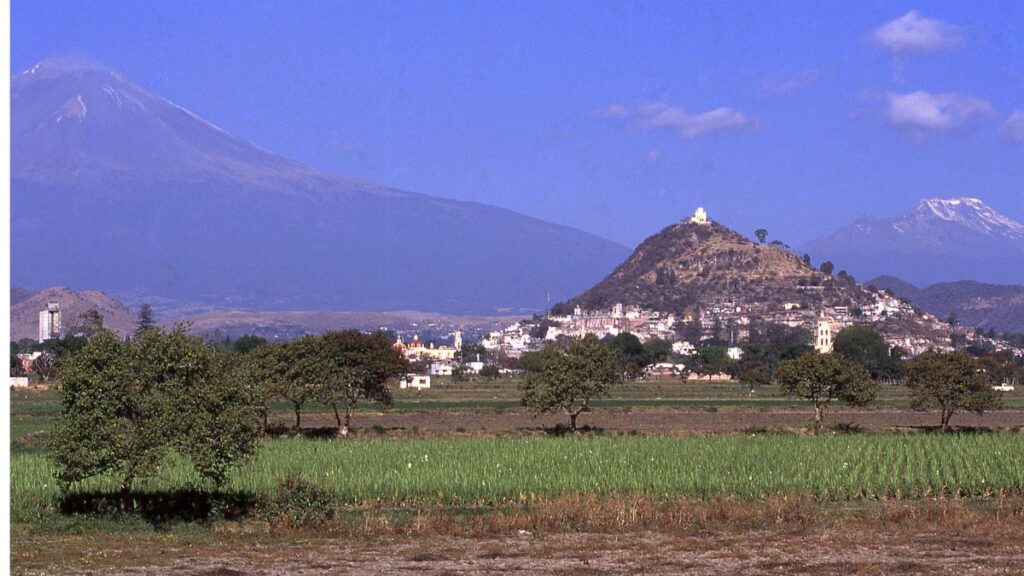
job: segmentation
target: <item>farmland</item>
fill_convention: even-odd
[[[581,420],[589,429],[579,435],[559,435],[560,414],[535,418],[518,406],[516,382],[442,382],[422,392],[398,391],[391,412],[367,404],[355,414],[355,438],[337,441],[330,432],[331,417],[318,405],[305,406],[304,435],[289,433],[290,405],[276,402],[271,415],[272,434],[263,440],[259,452],[235,471],[222,491],[214,494],[178,456],[165,463],[155,477],[136,485],[137,516],[114,512],[115,483],[108,477],[87,479],[62,498],[45,453],[45,436],[60,406],[53,391],[17,391],[12,396],[12,504],[16,571],[24,572],[90,569],[118,571],[125,566],[167,566],[165,553],[187,545],[199,564],[178,568],[202,572],[237,563],[259,571],[246,542],[306,542],[304,552],[331,566],[337,553],[358,555],[367,569],[457,571],[484,561],[501,570],[510,560],[497,553],[484,560],[467,553],[481,546],[572,564],[581,558],[561,558],[560,545],[615,549],[596,533],[640,532],[636,544],[654,563],[634,567],[713,566],[721,560],[674,554],[646,542],[676,542],[710,530],[726,543],[748,538],[778,542],[776,551],[759,558],[768,566],[801,555],[790,532],[858,541],[878,548],[871,557],[830,557],[829,561],[878,566],[889,553],[906,559],[917,552],[891,550],[884,531],[931,531],[937,549],[965,527],[988,534],[1007,534],[1007,523],[1024,525],[1024,418],[1020,396],[1006,396],[1006,409],[979,416],[959,413],[954,423],[966,427],[952,434],[935,434],[936,414],[908,411],[905,390],[884,388],[877,404],[865,409],[834,409],[828,415],[835,427],[820,436],[807,433],[812,417],[806,405],[767,387],[754,392],[733,383],[646,382],[623,385]],[[335,515],[325,529],[346,544],[297,528],[282,527],[265,513],[283,477],[298,475],[325,494]],[[987,536],[988,565],[1013,565],[1021,550],[994,544],[1002,537]],[[438,555],[407,539],[447,534],[464,540]],[[396,552],[369,557],[359,542],[398,537]],[[714,553],[740,562],[744,552],[734,546]],[[297,569],[275,557],[276,574]],[[535,545],[520,533],[548,534]],[[919,558],[922,567],[941,566],[939,560]],[[56,562],[82,556],[58,570]],[[111,556],[95,556],[95,550],[109,548]]]

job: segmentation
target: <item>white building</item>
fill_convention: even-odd
[[[832,333],[831,324],[826,320],[823,319],[818,321],[815,333],[815,350],[820,353],[829,353],[833,352]]]
[[[451,376],[454,369],[454,364],[447,362],[433,362],[430,364],[429,373],[433,376]]]
[[[700,224],[708,224],[708,215],[703,207],[698,207],[694,213],[689,220],[691,223]]]
[[[60,337],[61,327],[61,314],[59,302],[49,302],[46,310],[39,311],[39,342],[43,342],[50,339]]]
[[[411,388],[419,390],[424,389],[429,389],[431,386],[431,379],[429,375],[419,375],[410,373],[400,380],[399,387],[402,389]]]
[[[672,345],[672,349],[673,353],[680,355],[692,355],[696,353],[696,349],[690,342],[686,341],[682,341],[680,342],[674,342]]]

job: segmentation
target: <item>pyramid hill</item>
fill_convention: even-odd
[[[695,218],[668,227],[643,241],[632,255],[601,282],[568,302],[569,307],[579,306],[585,309],[603,309],[616,303],[648,309],[684,313],[693,313],[725,304],[740,306],[747,312],[768,313],[785,308],[787,304],[799,304],[804,310],[838,306],[854,307],[870,301],[870,296],[843,273],[838,279],[815,269],[780,244],[759,244],[714,221],[694,222]]]
[[[135,314],[127,307],[103,292],[94,290],[77,291],[64,287],[53,287],[37,292],[32,292],[12,287],[12,303],[16,293],[19,300],[10,308],[10,337],[13,342],[25,338],[34,339],[38,337],[39,310],[45,310],[49,302],[57,302],[61,307],[63,329],[64,333],[73,333],[82,322],[81,315],[89,310],[96,310],[103,318],[104,326],[122,336],[129,334],[134,329],[136,322]]]

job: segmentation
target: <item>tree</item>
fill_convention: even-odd
[[[532,351],[530,352],[525,352],[520,356],[518,364],[520,369],[527,373],[538,373],[543,371],[546,356],[540,351]]]
[[[139,337],[144,332],[155,327],[155,321],[152,306],[147,303],[141,304],[138,314],[135,333],[135,337]]]
[[[21,360],[17,357],[16,353],[12,353],[10,357],[10,376],[15,377],[23,376],[24,372],[23,366]]]
[[[698,354],[700,361],[701,372],[709,376],[709,380],[715,375],[725,373],[730,373],[733,365],[733,361],[728,355],[726,347],[714,346],[711,346],[700,349]]]
[[[768,232],[765,228],[760,228],[755,231],[755,236],[760,244],[765,244],[768,236]]]
[[[824,274],[831,276],[834,270],[834,264],[830,261],[826,260],[820,265],[819,270]]]
[[[325,377],[325,368],[321,351],[321,339],[314,335],[307,335],[274,348],[276,365],[272,368],[283,372],[280,377],[274,381],[274,393],[292,403],[295,417],[294,432],[301,431],[301,411],[306,402],[312,398]]]
[[[867,370],[836,354],[807,353],[797,358],[781,362],[775,370],[774,378],[787,394],[809,400],[815,408],[815,429],[820,431],[825,409],[831,401],[837,399],[851,405],[863,405],[877,397],[878,385],[871,378]]]
[[[500,371],[497,365],[490,364],[483,367],[479,372],[480,376],[481,376],[490,380],[496,380],[500,375]]]
[[[120,483],[122,509],[128,509],[134,481],[153,475],[173,451],[187,457],[200,476],[222,486],[231,467],[254,452],[259,431],[256,415],[247,390],[226,378],[212,351],[179,327],[170,333],[151,327],[132,342],[121,342],[111,331],[99,331],[81,350],[61,366],[61,412],[54,423],[49,454],[57,468],[56,476],[62,488],[95,475],[112,474]]]
[[[537,372],[529,372],[522,385],[522,404],[539,413],[563,411],[570,417],[570,431],[577,431],[577,418],[580,414],[591,410],[589,404],[592,399],[607,396],[612,386],[620,381],[620,365],[615,351],[604,345],[592,334],[579,339],[574,338],[561,343],[550,343],[539,353],[542,357],[542,369]]]
[[[810,255],[805,253],[802,257],[801,259],[805,266],[811,267],[812,263]]]
[[[103,329],[104,325],[104,320],[102,315],[97,309],[89,309],[79,315],[79,325],[76,330],[69,331],[69,333],[79,332],[86,337],[91,337],[99,331]]]
[[[290,364],[284,346],[258,346],[246,354],[236,353],[229,356],[230,368],[230,377],[249,390],[250,394],[262,420],[264,430],[267,429],[270,403],[286,386]]]
[[[637,336],[627,332],[624,332],[606,339],[606,343],[618,356],[622,372],[630,379],[638,377],[650,362],[646,349]]]
[[[837,333],[833,341],[834,352],[850,360],[867,369],[873,378],[877,379],[886,378],[895,378],[899,372],[898,359],[892,355],[889,346],[881,335],[871,327],[866,325],[849,326]]]
[[[486,348],[480,343],[471,344],[467,343],[464,343],[461,349],[456,352],[456,358],[461,363],[465,363],[475,361],[482,361],[486,359],[487,355]]]
[[[258,347],[267,345],[267,340],[259,336],[253,335],[246,335],[241,337],[232,344],[232,350],[237,353],[245,354],[253,350]]]
[[[52,378],[57,375],[57,355],[49,351],[44,351],[32,362],[31,367],[32,372],[38,376],[43,382],[47,382]]]
[[[966,410],[980,414],[987,410],[997,408],[1000,404],[1000,396],[989,385],[976,360],[964,351],[945,352],[928,351],[905,363],[906,384],[911,391],[911,405],[913,409],[922,409],[932,406],[938,407],[941,412],[941,427],[943,431],[948,430],[950,420],[957,410]]]
[[[317,399],[332,407],[338,426],[338,435],[344,437],[349,434],[351,417],[361,399],[378,402],[389,407],[392,401],[391,392],[387,385],[388,380],[402,376],[408,372],[408,363],[399,350],[395,349],[384,332],[365,334],[357,330],[324,333],[320,352],[324,368],[324,377],[317,392]],[[344,418],[339,414],[339,405],[344,406]]]

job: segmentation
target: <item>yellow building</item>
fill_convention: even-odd
[[[426,359],[446,361],[453,361],[461,343],[461,333],[456,331],[455,340],[457,346],[449,347],[443,346],[435,347],[433,342],[429,347],[419,340],[418,335],[414,335],[414,339],[407,344],[403,344],[400,335],[393,346],[401,351],[407,359]]]

